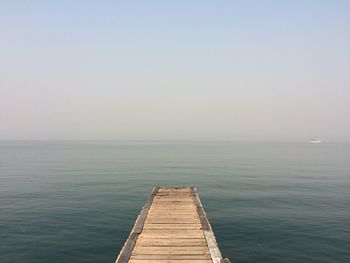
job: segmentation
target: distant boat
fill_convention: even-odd
[[[319,139],[312,139],[310,142],[310,143],[317,144],[321,142],[321,140]]]

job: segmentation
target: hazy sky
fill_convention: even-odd
[[[223,140],[307,140],[318,137],[328,140],[350,140],[350,1],[276,1],[149,1],[9,1],[0,1],[0,139],[58,139]]]

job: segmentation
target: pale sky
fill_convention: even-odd
[[[70,139],[147,140],[308,140],[315,137],[331,141],[350,140],[350,1],[276,1],[103,1],[8,1],[0,1],[0,140],[17,139]]]

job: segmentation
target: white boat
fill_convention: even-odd
[[[319,139],[313,139],[309,142],[312,143],[317,144],[321,142],[321,140]]]

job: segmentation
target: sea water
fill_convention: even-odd
[[[110,263],[114,261],[128,236],[138,214],[154,186],[196,186],[223,255],[228,257],[234,262],[319,262],[350,262],[350,143],[322,143],[318,144],[270,142],[165,142],[67,141],[2,141],[0,145],[0,263],[68,263],[99,262]]]

